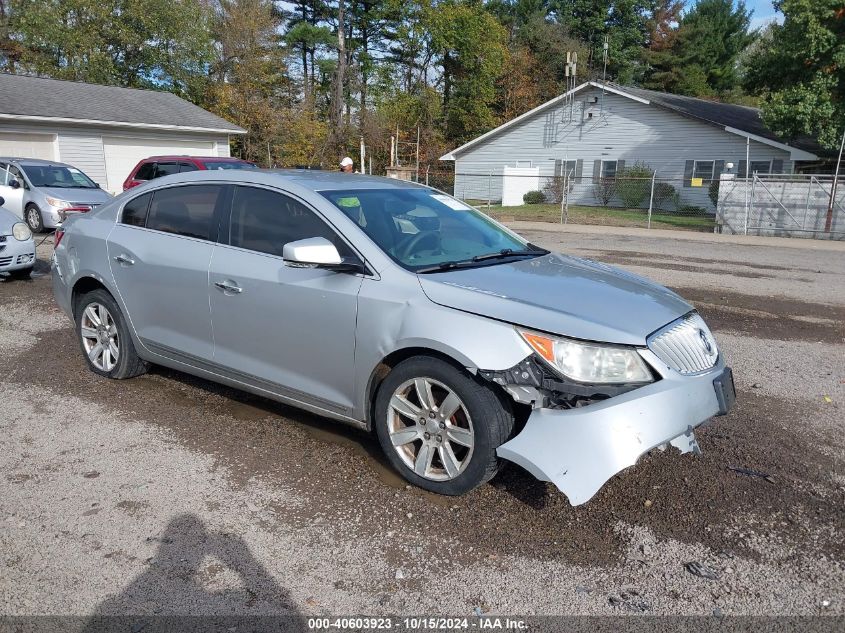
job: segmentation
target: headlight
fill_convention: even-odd
[[[645,362],[634,348],[585,343],[568,339],[553,337],[535,332],[518,329],[521,336],[546,362],[563,375],[575,381],[589,383],[628,383],[651,382],[653,377]]]
[[[25,223],[19,222],[14,224],[12,229],[12,233],[15,238],[20,241],[24,241],[29,240],[32,236],[31,230],[29,228]]]
[[[54,207],[61,208],[66,208],[70,206],[70,202],[63,200],[55,198],[49,197],[45,197],[48,204]]]

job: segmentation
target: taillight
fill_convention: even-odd
[[[65,235],[65,231],[61,228],[57,228],[54,233],[54,249],[58,248],[60,243]]]

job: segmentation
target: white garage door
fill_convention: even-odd
[[[115,194],[121,192],[123,183],[137,163],[144,158],[157,155],[212,155],[214,151],[214,143],[190,140],[118,137],[104,137],[103,142],[108,185],[108,190]]]
[[[36,158],[48,160],[55,160],[54,140],[54,136],[48,134],[2,133],[0,136],[0,155],[9,157]]]

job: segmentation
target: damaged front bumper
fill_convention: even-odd
[[[682,452],[699,452],[693,430],[711,417],[726,413],[734,401],[734,389],[731,371],[720,357],[716,365],[705,373],[693,376],[684,376],[670,369],[661,372],[661,380],[589,405],[570,409],[534,408],[524,428],[518,435],[498,448],[497,455],[520,465],[541,480],[552,482],[566,495],[573,506],[585,503],[615,474],[635,464],[641,455],[668,442]],[[651,365],[658,367],[662,364],[648,351],[642,351]]]

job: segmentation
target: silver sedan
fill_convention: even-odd
[[[10,277],[19,278],[28,277],[34,268],[36,259],[35,246],[32,234],[28,226],[14,214],[4,208],[0,208],[0,273],[9,273]],[[6,202],[0,197],[0,207]]]
[[[734,401],[733,378],[708,327],[688,303],[666,288],[609,266],[540,249],[466,204],[436,190],[402,181],[332,172],[198,172],[165,177],[135,188],[90,213],[67,220],[57,232],[53,274],[55,298],[75,324],[80,347],[89,368],[100,376],[121,379],[138,376],[154,362],[290,404],[376,433],[389,461],[410,483],[450,496],[465,493],[494,476],[503,458],[518,463],[540,479],[553,482],[575,505],[589,500],[609,478],[652,449],[671,445],[683,452],[698,452],[694,429],[713,416],[726,413]]]

